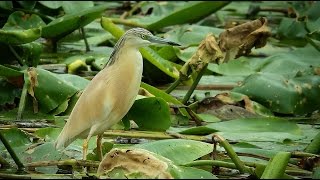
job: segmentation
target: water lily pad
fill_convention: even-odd
[[[156,97],[152,97],[148,98],[143,98],[135,101],[135,102],[129,111],[126,117],[130,120],[134,120],[137,124],[141,130],[161,131],[165,131],[170,127],[171,123],[170,116],[169,107],[166,101],[165,102],[162,98]]]
[[[214,147],[210,144],[206,143],[192,140],[176,139],[172,139],[168,140],[161,140],[154,142],[147,143],[135,145],[134,147],[145,149],[165,157],[171,160],[175,163],[178,164],[185,164],[212,152],[213,148]]]

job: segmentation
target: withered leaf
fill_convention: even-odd
[[[271,32],[267,26],[267,18],[263,17],[256,20],[248,22],[226,30],[219,35],[219,46],[225,55],[225,62],[231,59],[237,58],[243,55],[248,55],[253,47],[260,48],[266,45],[267,38],[271,36]]]
[[[189,68],[191,68],[193,72],[198,72],[207,64],[211,62],[213,62],[220,63],[223,57],[223,55],[213,34],[208,34],[204,40],[200,43],[196,52],[184,65],[180,70],[180,76],[188,77],[190,70]]]
[[[105,155],[103,159],[99,165],[97,173],[99,175],[110,172],[116,168],[121,168],[129,175],[132,173],[136,173],[138,172],[143,174],[150,178],[172,179],[173,177],[167,172],[168,168],[168,164],[154,156],[154,154],[146,150],[140,149],[119,149],[115,148]]]

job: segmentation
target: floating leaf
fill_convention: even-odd
[[[137,100],[136,100],[131,108],[128,113],[127,117],[130,121],[131,119],[135,121],[141,130],[161,131],[165,131],[170,127],[171,123],[170,116],[169,107],[166,101],[165,102],[162,98],[156,97],[151,97],[149,98],[145,98]]]
[[[294,123],[284,119],[276,118],[246,118],[242,119],[238,119],[227,121],[215,123],[212,123],[205,126],[211,128],[212,128],[222,132],[285,132],[299,135],[301,132],[300,128]]]
[[[174,163],[179,164],[183,164],[188,163],[194,160],[212,152],[213,146],[210,144],[202,142],[192,140],[176,139],[172,139],[168,140],[161,140],[154,142],[147,143],[135,145],[134,147],[145,149],[149,151],[153,152],[169,159],[173,161]]]
[[[16,45],[21,44],[28,43],[40,38],[41,34],[41,27],[46,25],[45,24],[40,17],[34,14],[30,15],[20,11],[16,11],[9,16],[7,21],[6,23],[0,31],[0,42],[4,42],[3,43]]]
[[[0,64],[0,76],[7,77],[13,77],[22,76],[23,74],[23,73],[14,69],[4,66]]]
[[[306,76],[291,78],[287,78],[283,76],[275,74],[267,73],[259,73],[248,76],[250,77],[246,78],[242,86],[234,88],[233,91],[238,92],[245,94],[255,101],[265,106],[265,107],[269,107],[272,111],[287,114],[304,114],[315,111],[320,105],[320,99],[319,95],[320,85],[320,77],[315,75],[316,76]]]
[[[34,68],[34,71],[36,71],[37,86],[33,87],[34,89],[35,96],[39,103],[39,107],[40,111],[47,113],[56,108],[61,104],[63,103],[77,92],[77,89],[73,86],[71,86],[66,83],[62,80],[56,75],[55,74],[45,70],[37,68]]]
[[[152,86],[145,83],[141,82],[141,87],[142,87],[152,94],[157,97],[159,97],[170,103],[179,105],[183,105],[180,101],[168,94],[163,91]],[[186,116],[189,113],[184,109],[183,108],[179,110],[183,113],[182,114]]]
[[[182,25],[167,32],[164,35],[165,38],[177,43],[178,43],[184,46],[198,46],[203,39],[209,34],[211,33],[217,37],[220,33],[224,31],[224,29],[217,28],[213,27],[196,25],[195,24],[193,25]],[[174,49],[181,51],[185,51],[176,48]],[[190,57],[192,56],[191,54]]]
[[[229,3],[230,2],[192,2],[185,6],[183,6],[170,14],[165,16],[153,23],[147,25],[147,29],[154,30],[155,30],[168,26],[172,25],[196,22],[204,18],[217,11]]]
[[[75,30],[88,24],[97,18],[101,16],[102,11],[108,7],[107,5],[100,5],[94,7],[83,10],[79,12],[72,13],[61,17],[50,22],[47,26],[43,27],[42,35],[41,36],[45,38],[52,38],[59,39],[67,35]]]
[[[66,14],[77,13],[85,9],[93,7],[94,5],[93,1],[62,1],[61,4],[62,2],[62,7]]]

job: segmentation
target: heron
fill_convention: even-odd
[[[108,62],[105,66],[89,83],[83,91],[75,105],[67,121],[55,142],[55,148],[60,149],[65,148],[78,138],[84,139],[83,144],[83,160],[86,160],[88,146],[88,142],[92,136],[97,136],[97,154],[100,161],[102,157],[101,142],[104,132],[123,118],[132,106],[139,91],[143,69],[143,59],[141,54],[139,48],[150,45],[163,44],[176,46],[180,46],[177,43],[155,36],[149,31],[143,28],[132,28],[124,33],[115,45]]]

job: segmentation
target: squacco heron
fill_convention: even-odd
[[[99,72],[90,82],[81,95],[73,109],[63,129],[55,142],[56,149],[68,147],[67,146],[78,138],[84,139],[83,148],[83,159],[86,160],[86,158],[88,147],[88,142],[92,136],[97,135],[97,153],[100,160],[102,156],[101,151],[101,139],[104,132],[106,130],[121,120],[129,110],[133,104],[138,93],[141,81],[143,68],[143,59],[139,49],[141,47],[156,44],[179,45],[179,44],[152,35],[152,33],[145,29],[141,28],[134,28],[129,30],[120,38],[116,44],[108,62],[104,69]]]

